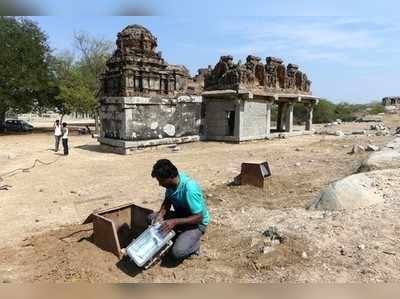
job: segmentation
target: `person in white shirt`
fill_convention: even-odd
[[[69,154],[68,143],[68,132],[67,123],[64,122],[62,125],[62,142],[64,151],[64,155],[68,155]]]
[[[61,126],[59,120],[56,120],[53,127],[54,131],[55,141],[55,152],[58,152],[59,148],[60,140],[62,135]]]

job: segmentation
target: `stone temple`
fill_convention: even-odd
[[[132,150],[148,146],[204,140],[216,140],[238,142],[248,140],[269,138],[271,131],[271,106],[276,105],[278,111],[276,131],[291,132],[293,128],[293,109],[295,103],[303,103],[309,112],[305,130],[311,130],[313,108],[319,99],[311,94],[311,83],[306,74],[300,71],[298,66],[294,64],[285,65],[281,59],[267,56],[264,64],[259,57],[249,55],[244,63],[239,62],[235,63],[232,56],[222,56],[215,66],[201,69],[197,75],[192,78],[185,66],[169,64],[162,58],[161,52],[157,52],[157,39],[149,30],[139,25],[130,25],[120,32],[117,37],[117,49],[107,63],[105,72],[102,77],[102,88],[100,94],[100,105],[101,134],[99,141],[103,149],[125,154]]]
[[[204,84],[203,100],[205,107],[206,138],[211,140],[234,141],[238,142],[248,140],[268,138],[271,132],[271,115],[272,105],[276,104],[278,109],[276,130],[282,132],[291,132],[293,128],[293,114],[294,104],[300,102],[304,104],[308,112],[308,117],[305,130],[311,130],[313,107],[318,102],[317,98],[311,95],[310,87],[311,83],[306,74],[300,71],[298,65],[290,64],[286,67],[281,59],[268,56],[263,64],[260,57],[249,55],[244,63],[233,63],[233,56],[222,56],[219,61],[206,77]]]

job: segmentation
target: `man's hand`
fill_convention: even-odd
[[[177,221],[174,219],[169,219],[171,220],[167,220],[163,222],[162,221],[161,231],[166,234],[167,233],[168,233],[177,225]]]
[[[163,221],[163,218],[159,212],[157,212],[155,216],[152,220],[152,223],[151,224],[153,225],[157,223],[159,223]]]

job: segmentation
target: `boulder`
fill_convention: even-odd
[[[396,150],[396,151],[400,152],[400,138],[396,137],[396,138],[392,140],[392,141],[385,145],[385,148],[390,149]]]
[[[355,135],[365,135],[367,133],[366,130],[361,130],[359,131],[353,131],[352,134]]]
[[[365,207],[385,202],[384,201],[383,197],[377,194],[372,180],[362,173],[360,174],[355,174],[330,184],[308,208],[312,210],[332,210],[355,209]]]
[[[383,122],[383,116],[378,115],[374,116],[370,115],[369,116],[365,116],[357,119],[356,122]]]
[[[390,134],[391,133],[387,130],[380,130],[376,132],[375,135],[378,136],[386,136]]]
[[[350,152],[350,154],[356,154],[362,152],[366,151],[365,150],[364,146],[356,144],[356,146],[355,144]]]
[[[371,144],[367,145],[366,150],[367,151],[378,151],[379,149],[379,147],[374,145],[369,145]]]
[[[370,130],[376,130],[378,131],[382,130],[386,130],[386,128],[384,124],[380,123],[378,124],[374,124],[370,126]]]
[[[387,149],[373,153],[364,161],[363,161],[359,169],[359,172],[365,172],[374,170],[389,169],[400,168],[400,152],[393,149]]]
[[[335,135],[339,137],[343,137],[345,134],[341,131],[339,130],[335,132]]]

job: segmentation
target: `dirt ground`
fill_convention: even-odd
[[[397,281],[400,274],[400,247],[397,242],[400,236],[399,203],[400,190],[394,191],[390,187],[400,181],[400,172],[393,171],[379,181],[387,198],[383,205],[352,211],[331,212],[309,211],[305,209],[325,186],[336,180],[356,172],[362,161],[369,153],[348,154],[354,144],[367,144],[384,145],[392,136],[376,136],[372,130],[365,135],[350,135],[342,137],[323,135],[314,135],[235,144],[202,142],[180,145],[181,151],[173,152],[168,147],[140,151],[129,156],[101,153],[97,142],[88,136],[71,136],[72,153],[67,157],[53,153],[53,137],[48,134],[10,135],[0,136],[0,175],[8,174],[0,184],[10,186],[8,190],[0,190],[0,282],[75,281],[106,282],[315,282]],[[167,260],[146,271],[141,271],[126,259],[120,261],[117,257],[96,247],[91,241],[91,225],[79,225],[93,210],[132,202],[153,209],[159,208],[164,192],[149,175],[153,164],[159,158],[169,158],[181,169],[198,181],[204,188],[211,214],[211,224],[203,239],[200,256],[185,261],[178,266],[172,265]],[[229,186],[234,177],[239,174],[241,163],[249,160],[265,160],[269,162],[272,173],[264,190],[248,186]],[[285,240],[271,252],[262,252],[269,240],[261,232],[274,225]],[[350,123],[336,126],[340,131],[369,130],[370,123]],[[399,126],[399,115],[385,118],[385,124],[393,128]]]

